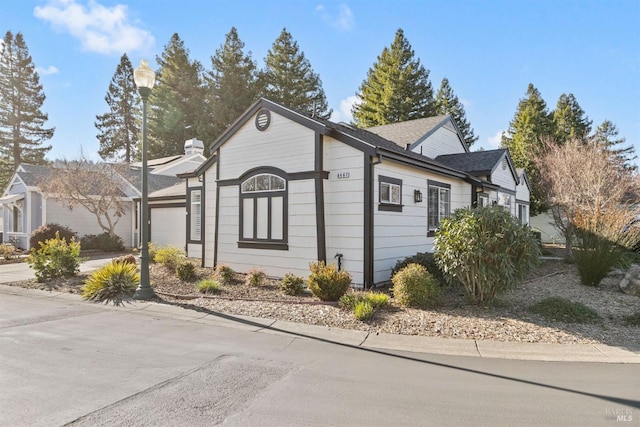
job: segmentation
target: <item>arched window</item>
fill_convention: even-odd
[[[283,177],[270,173],[260,173],[249,177],[241,183],[240,194],[240,227],[239,246],[258,248],[288,250],[287,241],[287,182]]]

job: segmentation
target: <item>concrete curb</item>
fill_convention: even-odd
[[[279,320],[211,313],[185,307],[152,302],[135,301],[126,303],[122,306],[100,305],[105,310],[122,311],[140,315],[179,320],[262,333],[285,335],[303,339],[313,339],[337,344],[376,350],[399,351],[430,354],[505,359],[540,361],[613,363],[622,364],[640,364],[640,348],[624,348],[611,346],[604,344],[561,344],[505,342],[387,334],[293,323]],[[0,294],[26,295],[36,298],[52,298],[86,304],[79,295],[52,291],[36,290],[4,285],[0,285]]]

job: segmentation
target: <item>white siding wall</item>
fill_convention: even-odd
[[[542,243],[561,244],[565,244],[565,239],[559,230],[555,226],[552,215],[548,213],[542,213],[542,214],[530,217],[530,224],[531,228],[541,233],[541,239]]]
[[[234,179],[253,168],[263,166],[273,166],[289,172],[309,171],[314,169],[314,132],[309,129],[272,112],[270,126],[264,131],[258,131],[255,126],[253,118],[248,120],[246,124],[237,131],[220,149],[220,179]]]
[[[419,252],[433,252],[433,237],[427,237],[428,228],[427,223],[428,200],[427,191],[428,179],[451,185],[451,213],[457,209],[469,206],[471,201],[471,185],[459,180],[425,172],[421,173],[411,168],[388,161],[376,166],[375,171],[374,194],[374,234],[375,238],[374,251],[374,282],[379,283],[390,279],[390,271],[398,260],[415,254]],[[402,180],[402,212],[384,211],[378,210],[379,175],[395,178]],[[414,192],[417,188],[423,195],[423,201],[418,203],[414,202]]]
[[[207,267],[213,267],[214,258],[216,207],[216,193],[217,189],[216,178],[216,164],[215,164],[206,171],[204,181],[205,191],[203,196],[205,207],[203,216],[204,222],[204,226],[202,230],[205,244],[204,259],[204,265]]]
[[[237,186],[225,186],[220,188],[218,264],[227,264],[237,271],[246,272],[255,267],[264,269],[267,275],[281,277],[288,272],[303,276],[307,276],[309,262],[317,259],[315,208],[315,193],[313,180],[288,181],[288,251],[246,248],[238,248],[239,230],[239,190]],[[221,147],[219,159],[220,179],[236,179],[251,169],[264,166],[275,167],[290,173],[314,170],[314,131],[272,112],[270,126],[264,131],[259,131],[255,128],[254,119],[250,119]],[[212,264],[214,237],[212,224],[215,220],[215,185],[211,180],[212,170],[207,172],[206,225],[206,238],[207,264]]]
[[[153,244],[160,246],[171,245],[183,249],[185,248],[186,240],[186,211],[184,207],[154,207],[150,205],[151,234],[150,239]]]
[[[342,260],[342,268],[350,273],[354,284],[364,284],[364,278],[364,171],[364,153],[331,138],[324,138],[324,169],[329,171],[329,179],[324,182],[325,212],[327,263],[338,263],[334,256],[339,253],[343,255]],[[338,173],[349,173],[347,178],[338,178]]]
[[[516,198],[519,200],[525,201],[529,201],[530,199],[530,192],[528,187],[524,179],[521,176],[520,181],[522,182],[518,184],[516,190]]]
[[[104,232],[98,224],[96,216],[88,211],[83,206],[78,206],[70,210],[61,205],[56,198],[46,198],[46,223],[57,223],[61,225],[67,226],[77,233],[79,237],[89,234],[100,234]],[[125,246],[129,247],[133,246],[132,231],[132,202],[125,202],[125,213],[119,220],[116,226],[115,231],[123,240]]]
[[[513,192],[517,191],[516,190],[516,185],[517,185],[510,168],[508,164],[503,170],[503,160],[501,160],[491,175],[491,182]],[[515,194],[511,194],[511,200],[510,211],[512,215],[517,216],[516,206],[515,199]]]
[[[456,133],[443,126],[437,130],[418,146],[413,151],[429,157],[434,158],[440,155],[462,153],[466,152]]]

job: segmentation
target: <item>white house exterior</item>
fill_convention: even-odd
[[[55,195],[44,196],[39,187],[39,183],[50,175],[52,167],[20,164],[0,200],[2,217],[2,241],[14,243],[18,247],[28,250],[31,233],[43,224],[54,223],[69,227],[81,237],[85,235],[102,233],[95,216],[82,206],[77,206],[72,209],[65,208]],[[149,161],[149,188],[151,220],[157,222],[156,233],[161,244],[169,243],[184,247],[186,222],[184,213],[186,185],[175,175],[194,169],[204,161],[202,141],[190,140],[185,143],[185,154],[161,159],[157,159]],[[139,200],[141,193],[141,173],[139,164],[132,164],[122,177],[121,181],[113,184],[120,187],[125,213],[120,217],[115,229],[116,234],[122,238],[125,246],[133,247],[139,244]],[[170,209],[176,205],[180,205],[180,214],[166,215],[164,209]],[[172,187],[174,191],[167,199],[167,189]],[[166,201],[172,198],[171,205]]]
[[[389,125],[365,130],[310,117],[262,98],[250,108],[211,146],[211,157],[193,172],[181,175],[187,182],[188,247],[190,256],[201,257],[205,266],[228,265],[237,271],[245,272],[257,266],[271,276],[281,277],[290,272],[302,276],[308,275],[309,262],[320,261],[339,264],[352,275],[354,284],[368,287],[388,280],[397,260],[416,253],[432,250],[434,233],[440,220],[456,209],[475,204],[482,193],[516,213],[518,177],[506,150],[486,156],[495,161],[488,169],[489,159],[482,164],[486,174],[479,175],[451,166],[482,158],[475,153],[470,153],[453,121],[445,116]],[[444,152],[453,153],[458,157],[441,161]]]

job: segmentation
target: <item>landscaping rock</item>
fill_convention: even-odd
[[[636,264],[632,264],[622,280],[619,285],[620,290],[624,293],[640,297],[640,265]]]

